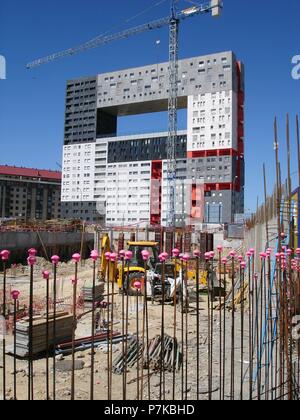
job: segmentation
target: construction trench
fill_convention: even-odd
[[[170,255],[165,252],[159,255],[159,288],[154,291],[153,280],[149,280],[150,263],[149,252],[142,251],[140,256],[144,259],[144,274],[132,279],[130,293],[125,293],[131,281],[123,277],[124,288],[115,281],[118,269],[130,278],[129,268],[134,257],[131,251],[114,253],[94,250],[89,260],[81,261],[80,254],[74,254],[69,264],[60,263],[59,257],[53,256],[50,262],[37,257],[34,249],[29,250],[28,265],[22,275],[12,272],[9,254],[3,250],[1,254],[4,269],[1,281],[2,350],[0,387],[2,399],[35,400],[208,400],[299,400],[299,354],[300,350],[297,323],[299,311],[299,292],[300,250],[288,249],[289,236],[282,232],[273,247],[259,252],[251,249],[234,250],[218,246],[215,251],[200,252],[201,244],[192,244],[191,250],[172,249]],[[105,272],[101,274],[101,256],[105,264]],[[172,286],[172,268],[177,280]],[[259,265],[254,263],[258,255]]]

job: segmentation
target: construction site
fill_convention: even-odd
[[[279,133],[277,117],[269,131],[275,143],[266,159],[274,161],[275,180],[269,180],[265,164],[260,168],[264,200],[251,215],[246,212],[244,201],[245,177],[245,95],[244,64],[230,51],[179,60],[179,26],[191,17],[202,19],[221,16],[223,5],[219,0],[211,0],[205,4],[193,3],[190,8],[178,11],[177,1],[171,1],[171,15],[118,33],[101,36],[80,46],[28,63],[28,70],[122,39],[151,30],[169,27],[169,61],[67,81],[61,191],[61,213],[54,207],[61,218],[40,221],[28,216],[8,217],[4,198],[9,192],[11,179],[6,180],[5,189],[0,187],[0,318],[0,400],[38,400],[167,401],[268,400],[294,401],[300,398],[300,239],[299,235],[300,153],[299,119],[297,114],[295,129],[291,128],[291,115],[280,116],[281,121],[285,119],[286,133]],[[162,111],[168,112],[168,132],[125,136],[118,135],[119,117]],[[187,109],[187,130],[178,130],[178,112]],[[292,159],[297,156],[297,182],[293,181]],[[78,128],[78,117],[90,122]],[[88,92],[89,102],[81,102]],[[266,186],[273,183],[272,192]]]

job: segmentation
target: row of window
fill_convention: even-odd
[[[105,76],[104,79],[105,82],[113,82],[118,79],[124,78],[126,79],[127,78],[134,79],[138,73],[139,76],[151,74],[153,75],[160,71],[161,73],[167,71],[165,70],[169,70],[169,66],[163,67],[158,68],[158,65],[156,68],[152,68],[152,69],[147,68],[143,71],[139,70],[138,72],[122,73],[119,74],[115,76],[111,75],[112,76]],[[215,59],[210,59],[206,60],[206,62],[203,60],[199,61],[198,64],[199,68],[203,68],[206,64],[209,68],[212,64],[216,65],[218,62],[217,58],[213,58]],[[222,57],[220,61],[223,65],[223,69],[227,71],[231,69],[231,65],[227,65],[228,59],[227,57]],[[190,61],[189,65],[193,68],[196,64],[197,65],[196,61]],[[186,77],[187,73],[188,72],[183,72],[181,77]]]

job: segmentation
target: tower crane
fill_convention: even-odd
[[[165,26],[169,26],[169,88],[168,111],[168,128],[167,151],[167,190],[168,194],[167,205],[167,227],[175,227],[176,201],[176,150],[177,128],[177,107],[178,85],[178,54],[179,48],[178,39],[180,22],[195,16],[210,13],[214,17],[219,17],[223,5],[221,0],[212,0],[200,5],[196,4],[189,8],[181,11],[177,11],[176,4],[178,0],[171,0],[171,12],[169,16],[152,21],[114,34],[99,36],[79,46],[58,52],[36,60],[27,64],[27,69],[32,69],[48,63],[92,49],[109,43],[115,41],[128,38],[135,35],[152,30],[159,29]]]

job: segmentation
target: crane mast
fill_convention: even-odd
[[[178,52],[179,48],[178,44],[179,28],[179,21],[176,16],[175,1],[172,1],[171,16],[169,30],[169,89],[168,112],[168,128],[167,151],[167,221],[168,227],[175,227],[176,203],[176,151],[177,129],[178,118],[177,114],[178,78]]]

